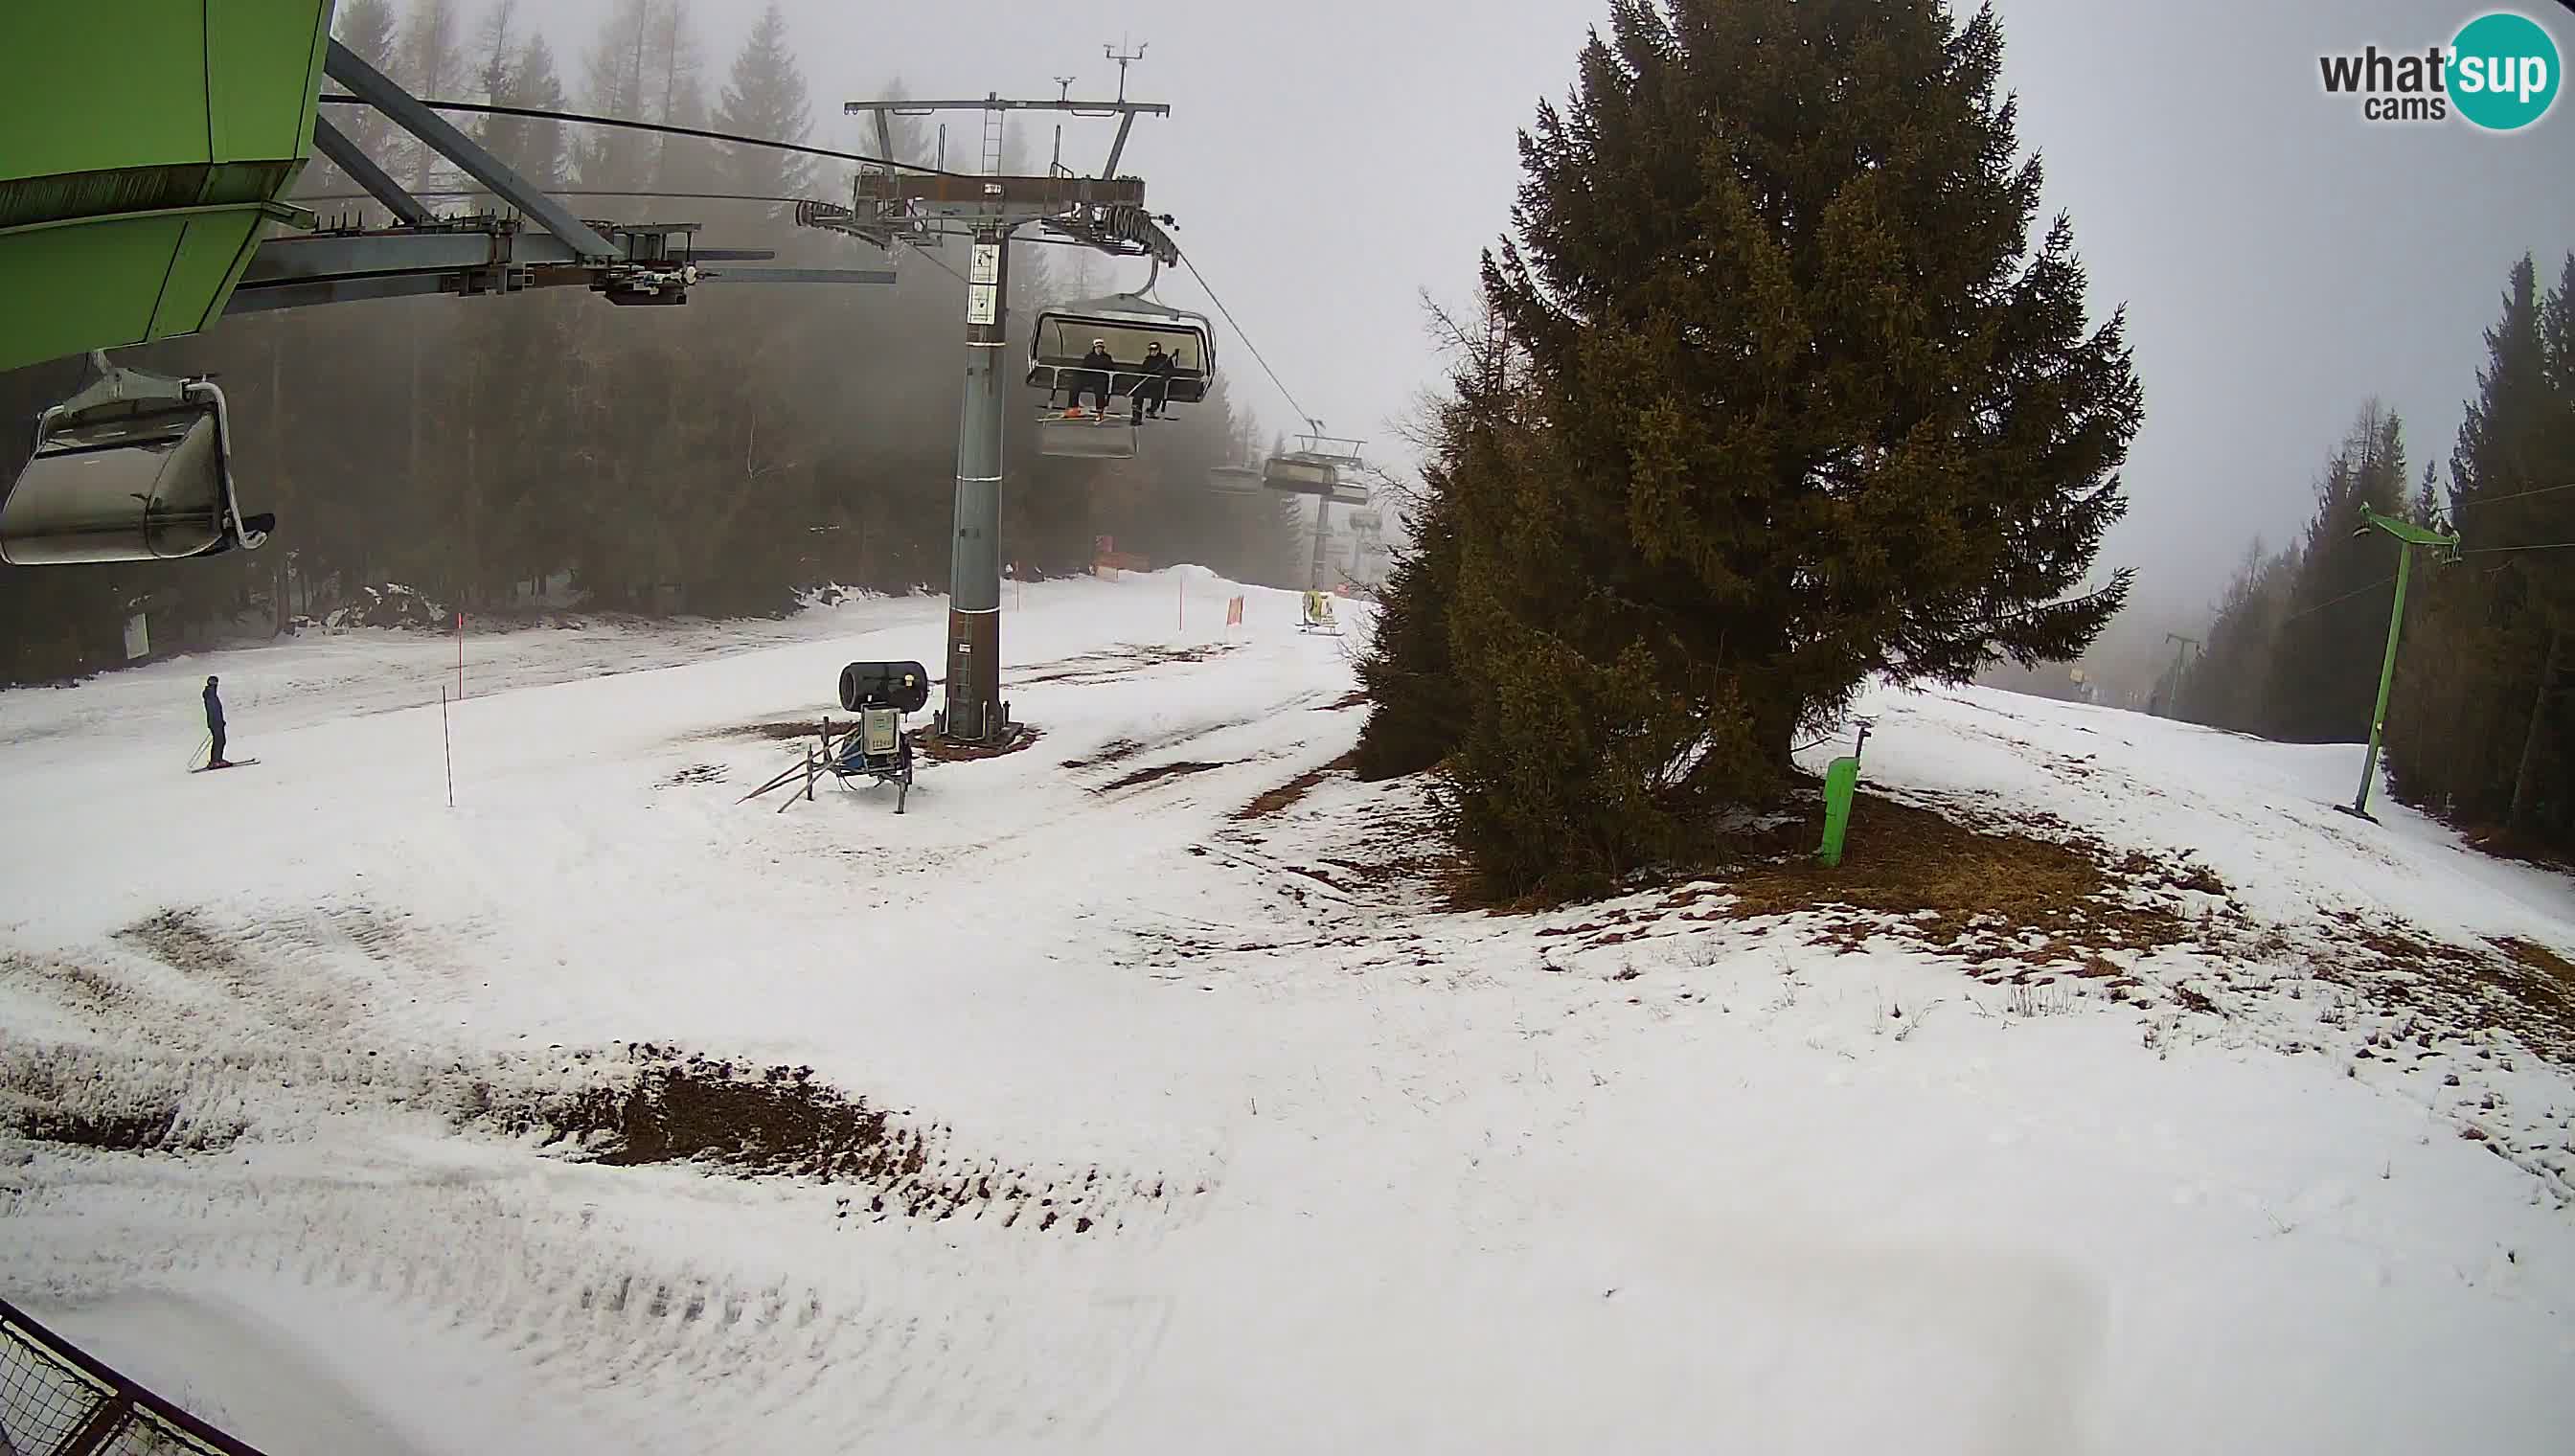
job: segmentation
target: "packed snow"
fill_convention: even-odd
[[[1875,790],[2206,866],[2224,890],[2159,890],[2206,934],[2109,956],[2116,977],[2003,976],[1899,933],[1817,934],[1823,916],[1708,917],[1662,891],[1525,916],[1448,909],[1435,880],[1423,783],[1359,784],[1334,767],[1359,729],[1352,657],[1370,609],[1340,604],[1347,637],[1297,632],[1297,598],[1182,570],[1029,585],[1006,604],[1006,696],[1042,736],[1006,756],[925,763],[903,816],[886,788],[736,800],[801,754],[851,659],[943,660],[943,599],[853,599],[775,623],[477,633],[454,637],[352,628],[1,696],[0,1132],[0,1295],[274,1456],[330,1452],[1633,1450],[1984,1453],[2563,1452],[2575,1433],[2575,1088],[2563,1050],[2509,1016],[2470,1015],[2505,944],[2575,956],[2575,885],[2483,855],[2383,797],[2375,824],[2333,812],[2359,774],[2357,747],[2283,747],[2138,716],[1976,690],[1872,693],[1863,779]],[[204,675],[221,675],[239,770],[188,775]],[[657,1076],[663,1155],[603,1129]],[[737,1114],[761,1129],[725,1166],[691,1159]],[[2429,958],[2349,960],[2358,941],[2430,948]]]

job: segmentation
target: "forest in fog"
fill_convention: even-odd
[[[241,315],[202,336],[118,353],[119,362],[165,373],[212,373],[228,393],[245,509],[279,517],[269,546],[204,562],[0,573],[0,611],[11,623],[0,679],[50,681],[122,662],[126,617],[148,611],[156,650],[247,621],[281,632],[398,584],[446,611],[502,615],[543,599],[609,611],[730,615],[776,613],[814,587],[945,591],[964,348],[964,243],[890,260],[856,239],[795,226],[793,199],[848,200],[850,163],[611,128],[461,115],[451,119],[586,219],[703,222],[702,246],[778,250],[769,267],[897,269],[896,285],[701,286],[683,308],[615,307],[580,289],[398,300]],[[722,36],[692,0],[619,0],[596,35],[547,34],[519,0],[345,0],[334,21],[340,39],[421,97],[595,113],[799,143],[843,98],[810,95],[792,29],[773,6],[742,35]],[[1212,494],[1208,473],[1271,446],[1220,377],[1208,400],[1148,429],[1135,461],[1050,460],[1036,451],[1033,396],[1013,374],[1006,451],[1005,542],[1028,574],[1082,570],[1099,536],[1155,562],[1192,561],[1249,582],[1302,585],[1299,515],[1289,502]],[[1138,286],[1140,266],[1027,240],[1013,250],[1010,315],[1021,350],[1038,305]],[[470,180],[364,108],[334,107],[334,119],[399,179],[448,216],[493,210]],[[0,376],[0,471],[16,471],[38,410],[80,386],[84,364],[68,359]],[[385,211],[317,155],[297,193],[330,226],[383,226]],[[897,117],[897,161],[931,163],[938,140],[920,121]],[[1043,170],[1044,150],[1014,127],[1002,170]]]

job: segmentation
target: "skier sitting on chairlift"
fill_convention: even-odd
[[[1139,381],[1132,395],[1131,424],[1139,423],[1149,415],[1160,419],[1168,399],[1168,384],[1175,367],[1175,358],[1165,353],[1160,342],[1149,343],[1147,356],[1140,367],[1145,378]]]
[[[1100,409],[1104,414],[1109,406],[1116,362],[1102,339],[1095,339],[1081,362],[1083,368],[1072,375],[1072,398],[1069,413],[1079,413],[1084,395],[1088,392],[1097,394]]]

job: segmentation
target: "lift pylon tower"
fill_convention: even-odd
[[[1007,100],[996,93],[978,101],[848,101],[844,113],[874,116],[889,146],[888,116],[978,111],[986,118],[985,176],[917,176],[886,169],[862,171],[853,182],[853,209],[801,209],[799,222],[869,238],[928,244],[945,235],[970,237],[965,372],[956,483],[945,703],[935,722],[937,734],[956,743],[1002,744],[1016,737],[1008,707],[1000,698],[1000,531],[1004,420],[1004,371],[1008,367],[1009,247],[1015,232],[1034,223],[1061,241],[1115,255],[1152,257],[1159,264],[1177,264],[1178,248],[1146,206],[1144,180],[1114,175],[1136,116],[1169,116],[1168,104],[1074,99]],[[1118,135],[1100,177],[1078,176],[1060,165],[1048,176],[999,175],[1001,119],[1012,110],[1120,118]]]

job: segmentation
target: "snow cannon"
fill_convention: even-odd
[[[42,413],[32,456],[0,505],[0,560],[19,567],[186,559],[261,546],[275,518],[242,514],[231,471],[229,425],[223,394],[208,380],[175,380],[116,366],[94,353],[99,378],[73,398]]]
[[[871,707],[891,708],[904,715],[922,711],[929,701],[930,680],[923,665],[917,662],[860,662],[846,665],[840,678],[839,693],[843,709],[854,714]]]

